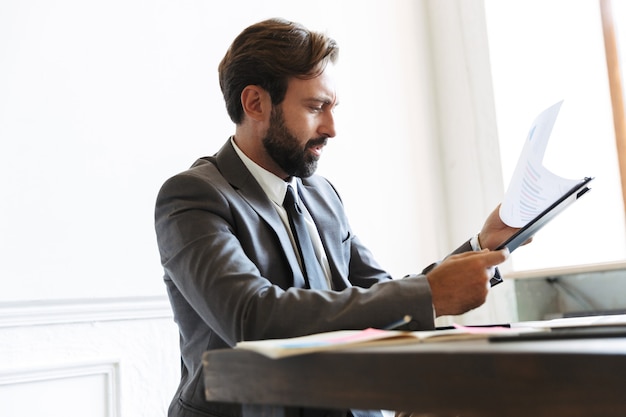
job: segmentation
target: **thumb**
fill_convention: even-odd
[[[484,254],[483,259],[487,266],[491,267],[492,266],[498,265],[506,261],[510,254],[509,249],[505,247],[505,248],[496,251],[492,251],[485,249],[480,252]]]

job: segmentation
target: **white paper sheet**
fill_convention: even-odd
[[[579,180],[566,179],[553,173],[543,166],[543,160],[551,132],[563,101],[561,101],[548,108],[538,115],[531,127],[500,209],[500,218],[508,225],[512,227],[523,227],[551,204],[573,187]]]

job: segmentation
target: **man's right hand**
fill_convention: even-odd
[[[496,265],[503,263],[508,257],[509,253],[507,249],[496,251],[485,250],[478,252],[466,252],[449,256],[426,275],[431,289],[433,305],[437,316],[462,314],[481,305],[485,302],[489,288],[489,281],[494,274]]]

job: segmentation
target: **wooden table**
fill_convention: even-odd
[[[349,409],[411,410],[429,415],[494,416],[542,417],[547,416],[626,417],[626,337],[595,337],[574,339],[491,342],[483,340],[431,343],[365,348],[311,354],[280,359],[270,359],[253,352],[235,349],[206,352],[204,356],[206,398],[210,401],[234,402],[253,405],[248,410],[260,411],[266,415],[283,415],[284,407],[295,406]]]

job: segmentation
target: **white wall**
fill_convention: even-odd
[[[108,2],[12,0],[0,4],[0,89],[1,183],[0,250],[6,284],[0,300],[38,299],[162,294],[161,273],[153,231],[153,201],[163,179],[189,166],[195,158],[215,152],[232,132],[218,87],[216,67],[233,37],[247,24],[279,14],[332,34],[342,45],[341,68],[344,74],[340,133],[327,150],[320,172],[334,179],[353,214],[354,226],[399,275],[424,264],[435,255],[429,250],[417,259],[414,254],[431,239],[419,239],[391,248],[386,242],[400,238],[398,231],[418,231],[418,216],[430,216],[431,189],[413,181],[431,176],[431,158],[422,166],[413,156],[431,153],[433,133],[428,61],[421,58],[426,52],[422,4],[409,1],[365,1],[355,8],[353,2],[322,2],[308,7],[296,2],[233,2],[226,5],[202,1]],[[388,196],[401,188],[404,192],[397,204],[390,205]]]

